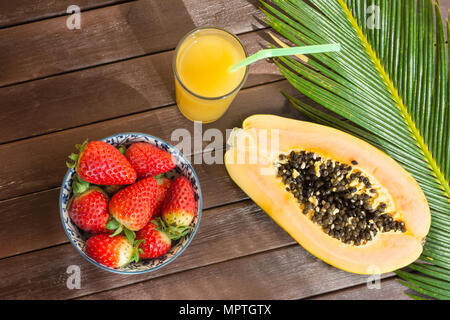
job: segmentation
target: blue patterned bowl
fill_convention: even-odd
[[[166,265],[177,258],[187,247],[195,235],[199,225],[202,211],[202,198],[200,186],[197,176],[192,166],[182,153],[169,144],[156,137],[141,133],[122,133],[102,139],[102,140],[116,147],[124,146],[127,147],[132,144],[138,142],[146,142],[154,145],[172,154],[176,159],[178,166],[168,173],[167,176],[172,178],[181,175],[183,175],[189,179],[193,187],[196,205],[196,213],[193,221],[194,229],[191,233],[175,242],[169,252],[159,258],[153,259],[141,260],[137,263],[132,263],[120,269],[116,269],[105,266],[88,257],[85,251],[86,240],[89,238],[89,234],[79,229],[71,220],[68,215],[67,208],[68,201],[72,195],[72,179],[75,172],[73,168],[68,170],[62,184],[60,194],[60,215],[64,230],[71,243],[80,254],[90,262],[98,267],[111,272],[122,274],[140,274],[156,270]]]

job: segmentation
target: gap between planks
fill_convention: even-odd
[[[174,48],[180,39],[189,31],[199,26],[212,25],[227,29],[237,34],[268,27],[255,18],[263,14],[254,5],[256,1],[237,0],[219,1],[215,0],[193,1],[160,1],[140,0],[88,11],[82,17],[82,30],[67,30],[64,16],[13,28],[0,30],[0,39],[8,45],[0,56],[0,61],[3,65],[15,59],[25,61],[21,65],[4,69],[2,74],[5,79],[0,79],[1,85],[21,82],[54,74],[78,69]]]
[[[132,283],[127,284],[123,286],[117,287],[112,289],[108,289],[85,295],[81,295],[71,300],[79,300],[90,299],[95,298],[96,295],[101,294],[100,295],[112,290],[121,290],[145,283],[145,282],[154,280],[155,279],[163,279],[168,277],[180,275],[186,272],[200,268],[209,267],[213,267],[225,263],[230,262],[237,261],[243,258],[250,258],[259,255],[263,253],[267,253],[269,254],[278,250],[293,247],[294,247],[298,244],[288,244],[283,246],[272,248],[264,251],[254,252],[244,256],[234,257],[221,261],[214,262],[197,267],[190,268],[185,270],[181,270],[173,273],[150,279],[145,279]]]
[[[5,29],[32,23],[38,22],[55,18],[63,16],[67,16],[71,15],[67,13],[67,8],[71,5],[73,1],[69,1],[64,4],[60,3],[64,1],[58,1],[59,8],[55,8],[52,13],[39,12],[39,16],[33,16],[17,18],[11,17],[11,11],[15,12],[19,10],[19,8],[14,9],[7,6],[11,5],[15,7],[19,6],[21,9],[25,6],[30,6],[30,4],[24,4],[17,0],[12,1],[5,1],[4,6],[6,7],[2,7],[0,2],[0,11],[5,10],[4,12],[9,11],[8,13],[3,15],[2,20],[0,20],[0,29]],[[90,4],[89,0],[86,4],[78,0],[77,3],[81,10],[81,12],[85,12],[89,11],[117,5],[138,0],[114,0],[96,1],[103,3],[96,4],[98,3]],[[37,3],[33,6],[45,6]],[[55,0],[50,2],[51,5],[55,4]],[[7,21],[2,21],[6,19]]]
[[[174,80],[172,74],[172,67],[173,49],[165,52],[119,62],[53,77],[7,88],[0,89],[0,108],[5,110],[0,115],[0,121],[6,124],[0,128],[0,144],[9,143],[94,123],[139,113],[175,104],[174,91]],[[263,60],[250,66],[249,76],[243,88],[249,88],[283,79],[277,67],[273,64]],[[267,44],[264,31],[255,31],[244,34],[241,39],[251,54]],[[62,115],[61,105],[65,108],[65,116]],[[16,130],[19,126],[24,130]],[[38,123],[35,117],[39,117]],[[10,107],[16,105],[15,109]]]
[[[330,292],[306,298],[312,300],[414,300],[405,293],[410,293],[417,296],[417,293],[403,285],[398,280],[400,279],[396,276],[392,275],[381,280],[380,289],[368,289],[366,285],[360,285],[349,287],[348,288]]]
[[[188,249],[176,260],[164,268],[146,275],[122,276],[103,271],[90,264],[75,251],[69,243],[36,253],[31,253],[0,261],[3,277],[1,295],[8,298],[16,297],[23,297],[23,292],[27,292],[27,287],[42,278],[43,282],[39,287],[32,286],[34,292],[31,296],[42,293],[54,296],[59,296],[58,292],[62,290],[67,298],[78,296],[83,293],[90,293],[101,288],[110,289],[113,282],[115,286],[153,277],[152,278],[190,268],[196,268],[203,265],[266,250],[294,244],[294,240],[285,233],[280,231],[278,226],[255,205],[250,200],[220,207],[213,209],[205,210],[198,232]],[[65,271],[69,264],[78,264],[83,272],[83,290],[66,290],[65,281],[56,280],[60,277],[66,278]],[[250,239],[260,234],[260,241],[255,243]],[[86,284],[98,281],[102,283],[95,283],[93,287],[86,288]],[[224,233],[219,231],[224,229],[228,231]],[[222,245],[226,240],[227,246]]]
[[[153,110],[134,116],[128,116],[95,124],[67,130],[45,136],[38,137],[0,146],[0,157],[5,157],[3,165],[0,169],[0,175],[3,185],[0,185],[0,198],[6,199],[23,194],[30,193],[40,190],[57,187],[66,171],[64,164],[68,154],[73,151],[73,145],[89,137],[92,141],[116,133],[133,131],[150,133],[176,145],[179,141],[171,142],[172,130],[183,128],[193,134],[193,124],[179,113],[176,106],[172,106],[157,110]],[[300,97],[286,80],[276,82],[243,90],[237,97],[227,114],[216,122],[203,126],[203,133],[208,129],[218,129],[222,134],[222,142],[215,142],[223,147],[226,130],[241,125],[242,121],[248,116],[255,113],[268,113],[300,119],[307,119],[291,106],[278,91],[283,90]],[[202,141],[202,149],[208,145],[210,141]],[[190,154],[186,150],[182,150],[186,154]]]
[[[195,27],[205,25],[213,25],[224,28],[229,28],[234,34],[242,34],[249,31],[267,28],[262,19],[263,15],[257,7],[257,1],[236,0],[220,1],[216,0],[194,1],[179,1],[169,5],[163,1],[139,0],[86,11],[83,18],[86,22],[83,32],[68,34],[62,17],[48,19],[28,25],[7,29],[0,29],[0,38],[9,45],[0,56],[0,63],[6,66],[3,72],[7,79],[0,83],[6,85],[44,77],[50,75],[91,66],[96,66],[106,63],[172,48],[185,33]],[[19,59],[25,62],[13,69],[9,67],[10,60]],[[448,8],[448,0],[441,8]],[[16,34],[17,28],[25,28]],[[176,20],[170,19],[174,15],[178,16]],[[12,34],[1,33],[6,30]]]

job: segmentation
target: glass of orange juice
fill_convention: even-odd
[[[247,52],[238,38],[234,35],[222,29],[211,27],[202,27],[194,30],[189,33],[181,40],[176,49],[173,61],[173,68],[175,79],[176,101],[180,111],[188,119],[205,123],[212,122],[218,119],[225,113],[238,92],[248,77],[248,66],[231,73],[228,69],[234,64],[246,58]]]

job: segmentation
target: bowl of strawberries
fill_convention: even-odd
[[[68,169],[62,184],[60,194],[60,215],[65,233],[76,250],[86,259],[102,269],[121,274],[138,274],[157,270],[175,259],[188,247],[196,232],[201,218],[202,206],[202,196],[199,182],[193,167],[180,151],[157,137],[141,133],[122,133],[96,141],[85,142],[76,146],[78,153],[72,153],[67,163]]]

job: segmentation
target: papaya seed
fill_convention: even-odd
[[[297,151],[292,150],[287,154],[280,154],[278,158],[281,161],[277,163],[277,175],[285,186],[286,191],[291,193],[296,199],[299,205],[303,207],[302,212],[310,218],[312,222],[319,224],[325,233],[347,244],[358,246],[366,243],[374,238],[378,232],[406,232],[405,222],[395,220],[392,216],[395,212],[386,212],[387,204],[383,202],[379,203],[375,209],[372,204],[378,193],[369,178],[360,171],[349,165],[331,159],[327,159],[316,153],[303,150]],[[351,164],[355,166],[359,163],[354,159]]]

